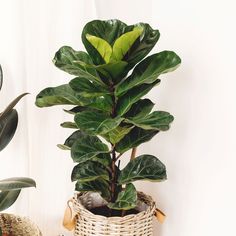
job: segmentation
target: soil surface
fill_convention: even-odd
[[[114,210],[109,209],[107,206],[103,206],[99,207],[91,209],[90,210],[93,214],[100,215],[107,217],[119,216],[118,217],[129,215],[132,214],[137,214],[140,212],[135,209],[128,210],[126,211]]]

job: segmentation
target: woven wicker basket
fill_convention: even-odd
[[[31,221],[27,218],[25,217],[21,217],[10,214],[7,214],[3,213],[5,214],[0,214],[0,226],[2,230],[2,233],[5,234],[12,236],[42,236],[42,235],[38,227]]]
[[[99,194],[93,193],[76,194],[73,199],[73,210],[77,215],[75,231],[74,235],[77,236],[106,236],[110,235],[119,236],[153,236],[153,216],[156,209],[155,204],[151,197],[139,191],[138,196],[138,205],[136,209],[140,212],[137,214],[129,215],[122,217],[106,217],[94,214],[89,211],[89,209],[107,204],[102,199]]]

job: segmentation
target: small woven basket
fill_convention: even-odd
[[[10,236],[42,236],[42,235],[38,227],[31,221],[27,218],[25,217],[21,217],[10,214],[7,214],[3,213],[5,214],[0,214],[0,227],[2,231],[3,234],[6,234]]]
[[[89,209],[105,205],[106,203],[100,196],[99,194],[87,192],[88,193],[80,193],[75,195],[73,199],[73,209],[77,216],[75,230],[74,235],[77,236],[106,236],[110,235],[119,236],[153,236],[153,216],[156,210],[155,203],[150,196],[146,195],[142,192],[138,192],[138,204],[136,209],[140,212],[137,214],[128,215],[123,217],[106,217],[94,214],[89,211]]]

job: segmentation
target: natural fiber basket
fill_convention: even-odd
[[[38,227],[31,221],[27,218],[25,217],[21,217],[10,214],[7,214],[3,213],[5,214],[0,214],[0,227],[2,231],[3,234],[6,234],[12,236],[42,236],[42,235]]]
[[[122,236],[153,236],[153,216],[156,209],[155,204],[151,197],[141,192],[138,192],[138,205],[136,209],[140,213],[121,217],[106,217],[98,215],[93,214],[88,210],[96,207],[105,205],[107,203],[96,193],[90,193],[89,192],[82,194],[76,194],[73,199],[73,209],[77,216],[74,236],[103,236],[107,235]]]

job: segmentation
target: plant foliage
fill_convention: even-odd
[[[117,210],[128,210],[136,207],[137,201],[137,191],[132,183],[137,180],[162,181],[166,179],[166,167],[157,157],[146,154],[131,160],[124,169],[120,169],[119,161],[122,154],[152,139],[157,133],[168,130],[174,118],[168,111],[152,111],[154,104],[151,100],[142,98],[152,89],[161,83],[161,75],[175,70],[182,63],[180,58],[174,51],[164,51],[147,56],[158,40],[160,35],[158,30],[152,29],[150,25],[145,23],[140,23],[133,25],[128,25],[118,20],[111,20],[105,21],[95,20],[86,24],[82,33],[82,40],[87,52],[77,51],[68,46],[64,46],[57,51],[53,61],[58,68],[75,76],[69,83],[57,87],[47,88],[40,92],[36,98],[36,106],[45,107],[56,105],[73,105],[72,109],[66,111],[74,117],[73,121],[63,123],[62,127],[73,128],[77,130],[63,143],[58,146],[65,150],[70,150],[72,159],[76,164],[72,172],[72,181],[76,181],[76,191],[97,191],[107,200],[109,208]]]

